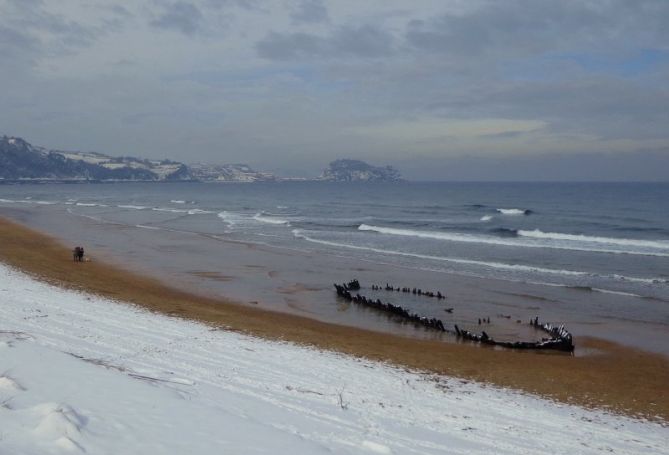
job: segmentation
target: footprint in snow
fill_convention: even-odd
[[[6,375],[2,375],[0,378],[0,391],[4,392],[17,391],[23,391],[26,389],[14,379]]]

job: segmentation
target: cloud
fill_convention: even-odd
[[[324,36],[301,32],[289,33],[283,33],[271,32],[256,44],[256,50],[261,57],[272,60],[295,60],[305,58],[328,59],[354,57],[359,58],[374,58],[388,56],[393,52],[394,38],[390,33],[372,25],[364,25],[356,27],[348,26],[338,27],[330,33]]]
[[[200,10],[195,4],[183,1],[178,1],[165,7],[158,17],[149,22],[154,27],[178,31],[186,35],[192,35],[200,29],[203,21],[203,16]]]
[[[329,20],[328,10],[322,0],[302,0],[297,6],[291,15],[292,20],[297,23],[303,23],[301,22],[311,23],[328,22]]]
[[[455,119],[422,117],[409,120],[393,121],[373,125],[359,126],[348,129],[351,133],[374,137],[379,140],[395,143],[414,144],[418,142],[442,142],[446,139],[453,140],[463,140],[484,137],[492,137],[517,136],[522,133],[527,133],[539,130],[547,126],[544,122],[533,120],[513,120],[500,118],[478,119]]]
[[[0,75],[0,123],[8,134],[19,134],[36,143],[63,148],[83,148],[121,154],[219,162],[247,160],[263,167],[318,170],[328,161],[346,155],[415,170],[410,176],[425,175],[452,162],[461,162],[459,178],[483,174],[475,169],[496,169],[483,163],[515,162],[537,170],[543,157],[562,156],[545,162],[575,164],[579,159],[605,153],[669,155],[669,93],[666,82],[669,78],[669,3],[665,0],[591,0],[586,2],[538,0],[422,0],[407,7],[406,0],[283,0],[277,3],[258,0],[154,0],[136,3],[117,0],[0,0]],[[590,171],[595,172],[596,158],[583,159]],[[624,173],[628,160],[611,160]],[[569,166],[552,166],[563,175]],[[413,164],[402,161],[410,155]]]
[[[40,0],[28,0],[24,1],[12,0],[0,5],[0,56],[11,61],[11,65],[2,65],[1,72],[14,74],[34,68],[42,59],[70,55],[82,49],[90,47],[114,28],[118,30],[118,24],[112,24],[114,18],[119,12],[112,10],[97,21],[87,21],[71,17],[67,13],[67,8],[49,9],[54,5],[48,5]]]
[[[666,44],[669,33],[665,25],[669,12],[669,3],[655,0],[642,0],[633,3],[622,0],[583,2],[556,2],[548,0],[511,0],[503,2],[489,2],[464,14],[445,14],[425,20],[414,20],[409,23],[406,35],[408,43],[418,49],[453,56],[508,58],[508,57],[533,55],[549,52],[562,52],[569,49],[590,50],[605,52],[614,46],[620,49],[639,47],[652,47],[662,42]]]

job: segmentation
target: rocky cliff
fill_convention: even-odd
[[[382,167],[373,166],[365,162],[359,160],[345,159],[340,159],[330,163],[329,167],[322,172],[320,180],[340,182],[372,182],[395,181],[401,180],[400,172],[390,166]]]

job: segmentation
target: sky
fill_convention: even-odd
[[[37,146],[207,163],[245,163],[286,176],[315,176],[335,158],[354,158],[397,167],[406,178],[420,180],[669,180],[669,0],[503,0],[273,0],[0,0],[0,134],[20,136]]]

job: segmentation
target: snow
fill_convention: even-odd
[[[94,164],[100,164],[108,161],[112,158],[102,155],[96,154],[92,154],[80,152],[56,152],[68,159],[83,161],[87,163]]]
[[[43,284],[0,263],[0,454],[124,453],[129,454],[293,453],[427,454],[438,453],[468,454],[621,453],[668,454],[669,429],[658,424],[569,406],[510,391],[456,379],[430,376],[372,362],[286,343],[265,341],[192,322],[151,313],[134,306]]]

